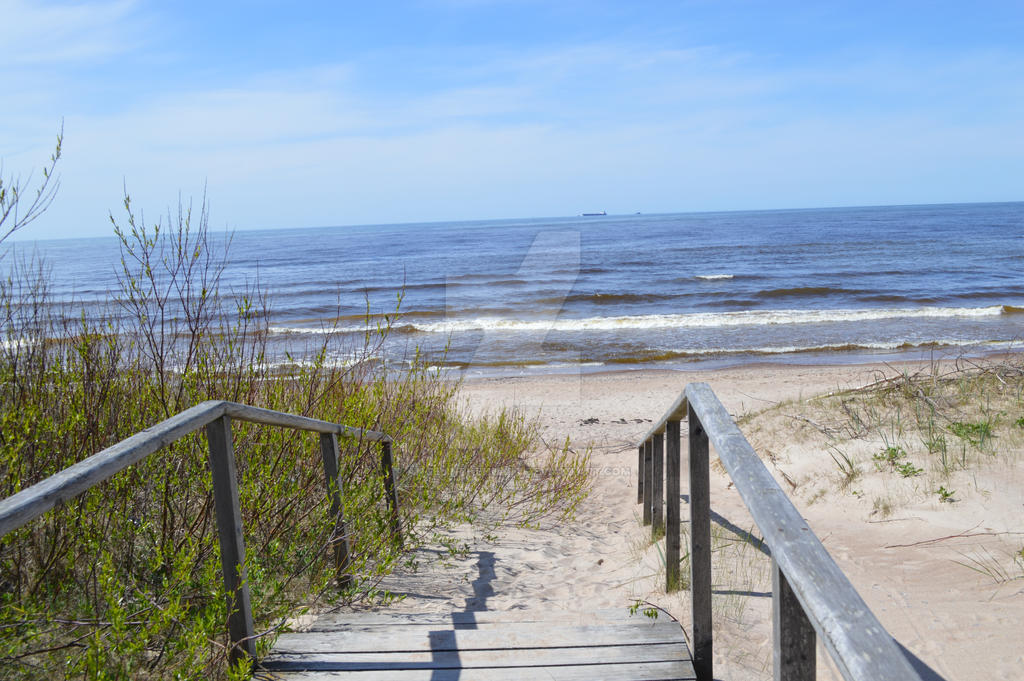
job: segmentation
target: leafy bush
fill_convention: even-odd
[[[570,516],[587,491],[586,459],[567,451],[539,452],[536,425],[510,411],[470,420],[457,408],[457,388],[417,362],[401,376],[385,376],[370,361],[389,329],[369,334],[354,363],[341,365],[328,361],[340,341],[328,333],[309,361],[275,369],[267,356],[268,298],[258,286],[228,295],[219,284],[228,265],[228,242],[209,235],[205,201],[197,215],[186,205],[150,229],[125,197],[125,223],[114,221],[123,254],[117,305],[93,317],[55,305],[47,293],[48,273],[38,261],[16,263],[0,290],[0,496],[6,497],[202,400],[225,399],[385,432],[394,438],[401,513],[409,547],[430,538],[437,528],[489,518],[491,522],[533,523],[545,515]],[[235,678],[248,672],[227,666],[226,603],[221,578],[205,438],[198,433],[186,437],[0,540],[0,678]],[[329,550],[334,528],[316,435],[239,423],[233,429],[253,607],[258,630],[271,634],[300,607],[346,602],[368,596],[400,556],[390,539],[375,444],[341,439],[342,505],[353,556],[351,585],[339,591]]]

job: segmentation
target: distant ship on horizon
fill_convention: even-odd
[[[606,216],[608,212],[604,211],[599,211],[601,212],[587,212],[581,213],[581,216],[587,217],[588,216]]]

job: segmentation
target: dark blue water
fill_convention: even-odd
[[[847,361],[921,353],[1013,349],[1024,332],[1024,203],[983,204],[586,217],[236,232],[224,281],[232,288],[257,279],[271,292],[274,353],[299,355],[329,327],[362,339],[366,314],[400,313],[384,353],[397,362],[418,349],[431,361],[489,372],[586,367],[667,366],[680,367],[745,361]],[[40,242],[37,246],[54,268],[56,297],[86,301],[111,289],[118,251],[115,239]]]

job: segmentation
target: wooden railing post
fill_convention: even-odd
[[[691,591],[693,634],[693,662],[698,681],[713,681],[713,657],[711,591],[710,492],[709,461],[709,438],[692,406],[688,404],[689,438],[689,476],[691,551]]]
[[[713,443],[717,457],[760,531],[772,557],[775,680],[808,681],[814,680],[816,645],[819,640],[844,679],[851,681],[920,681],[940,677],[906,652],[882,626],[810,528],[739,429],[735,421],[707,383],[689,383],[664,414],[638,442],[645,524],[651,522],[655,485],[664,484],[666,497],[666,587],[673,590],[673,578],[678,574],[680,529],[675,503],[679,500],[677,458],[681,418],[689,421],[690,582],[692,610],[692,659],[697,681],[710,681],[713,677],[712,582],[711,556],[710,447]],[[665,478],[654,477],[654,450],[665,446]]]
[[[680,578],[680,544],[681,540],[680,509],[680,420],[669,420],[666,424],[666,540],[666,590],[670,592],[679,588]]]
[[[400,548],[403,544],[400,522],[398,500],[393,469],[392,444],[390,440],[386,440],[381,443],[382,450],[381,455],[382,470],[384,477],[385,490],[390,513],[390,518],[392,537]]]
[[[652,521],[652,498],[654,485],[653,482],[653,467],[652,444],[650,438],[644,442],[643,449],[644,484],[643,495],[643,510],[642,521],[644,525],[650,525]]]
[[[637,498],[637,503],[642,505],[644,497],[644,476],[645,472],[644,465],[644,445],[641,444],[638,448],[638,463]]]
[[[339,451],[337,434],[324,432],[320,437],[320,446],[328,494],[330,499],[330,514],[335,523],[330,542],[334,559],[337,583],[340,588],[345,588],[351,585],[352,577],[348,573],[350,562],[350,545],[342,505],[342,482],[339,477]]]
[[[802,607],[792,590],[785,576],[773,557],[771,562],[773,595],[772,605],[773,625],[773,681],[814,681],[816,677],[816,635],[814,629]]]
[[[229,610],[228,625],[231,646],[229,660],[234,663],[247,657],[251,660],[256,660],[256,646],[255,631],[245,564],[245,548],[238,492],[237,474],[232,442],[230,416],[221,416],[206,425],[207,436],[223,575]]]
[[[652,480],[653,484],[652,505],[652,537],[656,538],[665,530],[664,515],[664,437],[662,433],[655,433],[652,439],[653,457],[652,467],[653,471]]]

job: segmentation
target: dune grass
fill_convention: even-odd
[[[242,291],[223,291],[220,282],[230,263],[228,242],[209,235],[205,205],[194,214],[187,205],[148,229],[126,196],[124,221],[114,223],[123,248],[120,286],[106,315],[88,317],[52,302],[46,268],[38,262],[14,263],[0,288],[0,497],[12,494],[140,430],[205,399],[225,399],[385,432],[394,439],[401,512],[408,549],[430,540],[439,529],[466,522],[530,524],[545,516],[570,517],[588,490],[587,459],[566,449],[543,448],[536,424],[511,411],[470,419],[458,408],[457,387],[414,360],[408,372],[386,375],[372,362],[389,330],[386,324],[367,333],[363,347],[342,348],[333,334],[304,354],[312,359],[277,368],[266,360],[270,299],[257,285]],[[194,433],[0,540],[0,678],[205,678],[245,678],[247,668],[228,668],[226,650],[226,600],[222,591],[205,437]],[[264,650],[288,617],[309,606],[321,608],[374,596],[380,579],[402,559],[389,537],[376,449],[371,443],[341,440],[343,508],[353,550],[353,583],[342,591],[335,582],[329,546],[334,526],[315,435],[239,423],[233,430],[254,613]],[[331,360],[339,354],[356,358],[343,364]]]
[[[910,509],[941,512],[955,509],[960,502],[972,496],[991,501],[993,480],[1018,474],[1024,451],[1024,360],[1018,355],[983,359],[959,358],[929,362],[916,369],[879,371],[877,379],[861,387],[774,406],[741,420],[745,432],[751,431],[756,449],[758,440],[771,441],[771,433],[787,432],[790,444],[824,450],[831,458],[831,475],[824,479],[829,467],[810,465],[794,485],[792,492],[810,505],[834,493],[854,496],[868,503],[867,517],[876,522],[904,515]],[[1000,583],[1013,579],[1024,579],[1023,547],[1018,538],[1015,550],[1005,556],[1002,548],[993,552],[983,548],[957,562]],[[1019,528],[1007,528],[1003,535],[1020,537]]]
[[[925,481],[924,491],[947,503],[953,496],[948,487],[955,473],[994,463],[1018,460],[1024,444],[1024,363],[1018,358],[991,360],[972,360],[961,358],[947,362],[933,362],[918,370],[897,372],[858,389],[840,392],[812,400],[808,406],[818,417],[809,421],[828,438],[834,449],[845,458],[837,466],[844,478],[851,478],[851,469],[864,467],[894,477]]]

